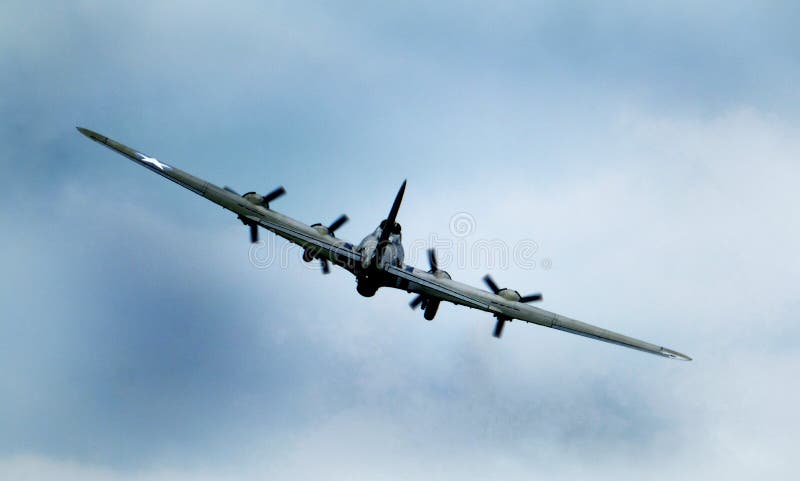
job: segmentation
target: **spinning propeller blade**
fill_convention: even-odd
[[[506,322],[506,319],[502,318],[498,318],[493,334],[493,336],[497,338],[501,338],[503,328]]]
[[[258,225],[254,223],[249,223],[250,231],[250,235],[251,243],[257,243],[259,239]]]
[[[429,264],[431,268],[431,271],[435,273],[439,270],[438,268],[438,264],[436,256],[435,251],[432,247],[428,251],[428,256]]]
[[[349,220],[348,216],[344,214],[343,214],[332,223],[328,228],[328,229],[332,236],[337,229],[338,229]]]
[[[522,296],[518,302],[525,303],[533,302],[542,300],[543,297],[541,293],[537,293],[529,295],[525,296]]]
[[[406,186],[406,181],[404,180],[396,196],[390,211],[389,215],[385,221],[378,243],[378,255],[382,254],[383,248],[388,240],[394,226]]]
[[[492,292],[496,294],[501,290],[489,275],[487,274],[483,279]]]
[[[263,196],[262,205],[268,208],[269,203],[285,194],[287,192],[283,186],[279,186],[279,187],[275,189],[271,192]]]

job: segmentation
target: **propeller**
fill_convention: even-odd
[[[525,296],[522,296],[518,302],[525,303],[540,301],[544,298],[543,297],[541,293],[537,293],[529,295]]]
[[[501,338],[503,329],[506,322],[511,320],[510,318],[501,316],[498,316],[498,320],[495,327],[493,334],[493,336],[497,338]]]
[[[494,294],[502,296],[509,300],[514,300],[523,303],[527,303],[542,300],[543,297],[541,293],[537,293],[524,296],[520,296],[518,292],[505,288],[499,288],[492,278],[487,274],[483,279],[486,284]],[[501,294],[502,290],[510,293],[508,297]],[[516,296],[519,299],[512,299]]]
[[[348,216],[344,214],[343,214],[328,226],[328,230],[332,236],[333,236],[336,230],[337,230],[349,220]]]
[[[438,264],[436,254],[434,249],[430,248],[428,251],[428,258],[429,264],[431,268],[429,272],[435,275],[440,272],[444,272],[438,269]],[[422,295],[417,295],[409,304],[412,309],[416,309],[423,301],[424,299]]]
[[[389,215],[385,221],[377,246],[376,259],[381,259],[385,248],[388,243],[388,240],[395,224],[397,215],[400,207],[406,186],[406,180],[404,180],[396,196],[390,211]]]
[[[269,208],[269,203],[285,194],[287,192],[283,186],[279,186],[279,187],[275,189],[269,193],[263,196],[261,203],[265,208]]]
[[[487,274],[483,279],[484,281],[493,293],[497,294],[501,290],[489,275]]]
[[[240,214],[237,218],[245,225],[249,227],[250,239],[251,243],[256,243],[259,241],[259,237],[258,224],[255,222],[241,215]]]
[[[250,230],[250,235],[251,243],[257,243],[259,240],[259,236],[258,225],[255,223],[252,222],[248,223]]]
[[[431,249],[428,249],[428,256],[429,264],[431,268],[431,272],[435,274],[439,271],[438,266],[437,258],[436,257],[435,251],[433,248],[429,248]]]
[[[243,195],[240,194],[232,188],[228,186],[224,186],[223,189],[228,192],[237,196],[243,197],[252,202],[261,205],[265,208],[269,209],[269,203],[274,200],[285,194],[287,190],[282,186],[280,186],[264,196],[260,196],[254,192],[249,192]],[[239,214],[238,219],[244,224],[249,227],[251,243],[257,243],[259,240],[258,224],[249,219],[248,219]]]
[[[516,291],[506,288],[499,288],[492,278],[487,274],[483,279],[486,284],[493,293],[502,297],[508,300],[524,303],[539,301],[542,299],[542,294],[538,293],[522,296]],[[511,317],[500,315],[496,315],[497,321],[493,334],[497,338],[501,337],[504,326],[507,321],[511,321]]]
[[[343,214],[338,218],[326,228],[329,235],[334,236],[335,231],[345,224],[349,219],[347,215]],[[324,258],[320,258],[320,261],[323,274],[330,274],[330,269],[328,260]],[[317,224],[314,226],[321,226],[321,224]]]

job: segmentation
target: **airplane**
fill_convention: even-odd
[[[88,129],[77,126],[78,131],[90,139],[124,156],[138,164],[219,205],[237,215],[239,220],[249,228],[251,242],[256,243],[259,239],[259,226],[303,248],[303,261],[310,262],[319,259],[323,274],[330,271],[329,263],[343,268],[355,276],[357,284],[356,291],[363,296],[372,298],[380,287],[401,289],[417,295],[409,302],[412,309],[421,308],[426,320],[433,320],[442,301],[488,312],[496,318],[493,336],[500,338],[506,323],[515,319],[677,360],[692,361],[690,357],[676,351],[579,321],[528,304],[543,299],[541,294],[522,295],[516,290],[499,287],[488,274],[483,279],[490,291],[486,291],[452,280],[449,273],[439,268],[434,249],[428,250],[429,270],[424,270],[405,264],[400,225],[397,218],[407,181],[402,183],[386,219],[382,220],[376,229],[356,245],[336,237],[335,232],[349,219],[344,214],[327,226],[319,223],[307,225],[271,209],[270,204],[287,192],[282,186],[264,195],[249,191],[242,195],[229,187],[220,187]]]

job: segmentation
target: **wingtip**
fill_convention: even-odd
[[[661,354],[666,357],[679,360],[688,362],[693,360],[692,358],[686,355],[676,351],[661,347]]]
[[[86,128],[78,126],[76,126],[76,128],[80,133],[89,138],[93,140],[98,140],[102,138],[104,136],[102,136],[96,132]]]

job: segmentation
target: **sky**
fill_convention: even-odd
[[[800,402],[799,285],[800,120],[798,7],[789,2],[371,2],[59,2],[6,0],[0,8],[0,317],[0,478],[24,480],[489,479],[794,479]],[[506,326],[502,341],[492,338],[493,318],[476,311],[444,304],[432,323],[408,307],[408,293],[382,290],[371,300],[358,296],[352,276],[337,268],[328,276],[265,231],[255,251],[236,217],[81,137],[75,126],[92,129],[219,185],[265,193],[282,184],[289,192],[271,207],[309,224],[351,217],[336,235],[356,243],[383,219],[403,178],[409,181],[400,215],[409,263],[425,267],[424,249],[435,244],[443,267],[457,280],[477,286],[488,271],[501,286],[544,294],[543,308],[683,352],[695,359],[686,364],[516,321]]]

